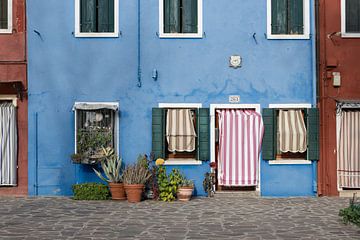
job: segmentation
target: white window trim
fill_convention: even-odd
[[[164,165],[201,165],[202,163],[202,161],[194,159],[179,159],[181,158],[177,159],[171,158],[170,159],[166,159],[164,162]]]
[[[202,108],[202,104],[200,103],[159,103],[158,106],[160,108]]]
[[[308,160],[294,160],[288,159],[290,160],[285,159],[283,160],[271,160],[269,161],[269,165],[311,165],[312,163],[312,161]]]
[[[311,104],[306,103],[302,103],[300,104],[269,104],[269,108],[285,109],[292,108],[301,108],[303,109],[308,108],[312,108]]]
[[[164,16],[163,10],[164,6],[164,0],[159,0],[159,37],[162,38],[202,38],[203,36],[203,0],[198,0],[198,32],[196,33],[164,33],[164,20],[163,22]]]
[[[310,160],[304,159],[306,160],[300,159],[286,159],[282,160],[271,160],[269,161],[269,165],[291,165],[308,164],[312,164],[312,161]],[[311,104],[305,103],[301,103],[303,104],[269,104],[269,108],[284,109],[292,109],[296,108],[305,109],[312,108]]]
[[[304,7],[303,5],[304,10],[303,12],[304,33],[300,35],[280,34],[272,34],[271,29],[271,19],[272,17],[271,12],[272,14],[271,7],[271,1],[273,0],[267,0],[267,39],[310,39],[310,5],[309,0],[305,0],[303,1]]]
[[[202,108],[202,104],[200,103],[159,103],[158,106],[160,108],[188,108],[197,109]],[[202,163],[202,161],[195,159],[180,159],[168,158],[170,159],[165,159],[164,165],[201,165]]]
[[[0,95],[0,100],[12,101],[12,103],[16,108],[17,106],[17,96],[15,95]]]
[[[8,2],[8,28],[6,29],[0,29],[0,34],[11,34],[12,32],[13,25],[12,22],[12,11],[13,13],[12,8],[13,10],[12,5],[12,1],[14,0],[7,0]]]
[[[341,37],[346,38],[360,38],[360,33],[347,33],[346,30],[346,0],[341,0]]]
[[[116,134],[115,141],[115,149],[117,154],[120,155],[119,142],[119,136],[120,138],[119,129],[119,117],[120,107],[118,102],[75,102],[74,106],[78,105],[76,104],[85,103],[90,105],[93,104],[106,104],[115,105],[119,108],[117,109],[119,110],[115,111],[115,117],[114,122],[115,120],[114,133]],[[73,106],[73,110],[75,114],[74,120],[75,120],[74,130],[74,134],[75,138],[74,139],[75,153],[77,153],[77,147],[76,138],[77,130],[76,126],[77,122],[77,113],[75,108]]]
[[[215,116],[216,109],[255,109],[257,113],[261,114],[260,108],[260,104],[210,104],[210,162],[215,162],[216,158],[215,145]],[[259,181],[257,186],[256,187],[256,191],[260,193],[261,185],[261,170],[260,157],[259,160]]]
[[[75,37],[119,37],[119,0],[114,0],[114,32],[100,33],[84,33],[80,32],[80,0],[75,0]]]

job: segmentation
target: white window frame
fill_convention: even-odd
[[[267,39],[310,39],[310,0],[304,0],[303,3],[303,15],[304,33],[302,34],[297,35],[293,34],[272,34],[271,27],[272,14],[271,7],[271,1],[273,0],[267,0]]]
[[[269,165],[303,165],[312,164],[312,160],[292,159],[277,160],[275,159],[276,160],[271,160],[269,161]],[[307,109],[312,108],[311,104],[304,103],[302,104],[269,104],[269,108],[282,109],[295,109],[293,108],[300,109]]]
[[[202,38],[203,36],[203,0],[198,0],[198,32],[196,33],[164,33],[164,0],[159,0],[159,37],[162,38]]]
[[[216,109],[254,109],[257,113],[261,114],[260,107],[261,109],[260,104],[210,104],[210,155],[210,162],[216,162],[215,138],[215,125]],[[256,187],[256,191],[260,193],[261,185],[261,169],[260,158],[258,159],[259,169],[259,173],[258,171],[259,177],[258,184]],[[214,172],[213,168],[211,171]]]
[[[0,29],[0,34],[11,34],[12,32],[13,25],[12,22],[12,0],[7,0],[8,2],[8,28],[6,29]]]
[[[84,33],[80,31],[80,9],[81,11],[80,4],[80,0],[75,0],[75,37],[80,37],[78,38],[85,37],[112,37],[119,37],[119,0],[114,0],[114,32],[105,32],[107,33],[102,32]]]
[[[74,107],[78,104],[82,104],[85,103],[89,105],[96,104],[104,104],[113,105],[117,106],[118,110],[116,111],[115,112],[115,116],[114,123],[115,121],[114,130],[114,134],[115,132],[116,136],[114,136],[114,147],[116,154],[120,155],[119,154],[120,152],[119,145],[119,117],[120,107],[118,102],[75,102],[73,109],[75,115],[74,119],[75,121],[74,130],[74,134],[75,138],[74,139],[75,153],[77,153],[77,143],[76,139],[77,133],[77,110],[79,110]]]
[[[170,159],[165,159],[164,165],[201,165],[202,163],[202,161],[201,160],[193,159],[182,159],[168,158]],[[197,109],[202,108],[202,104],[200,103],[159,103],[158,106],[160,108],[188,108]]]
[[[17,96],[15,95],[0,95],[0,102],[1,100],[5,101],[3,100],[8,101],[12,101],[12,103],[16,108],[17,106]]]
[[[346,38],[360,38],[360,32],[358,33],[347,33],[346,30],[346,0],[341,0],[341,37]]]

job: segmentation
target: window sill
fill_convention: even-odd
[[[119,37],[119,36],[118,32],[108,33],[82,33],[76,32],[75,35],[75,37],[80,38],[102,38],[100,37],[109,38],[115,38]]]
[[[0,29],[0,34],[12,34],[12,29]]]
[[[273,160],[269,161],[269,165],[311,165],[312,163],[312,161],[308,160],[297,160],[287,159],[285,160]]]
[[[203,34],[201,33],[174,33],[176,34],[170,33],[171,34],[165,33],[160,33],[159,36],[159,38],[203,38]]]
[[[360,38],[360,33],[348,33],[342,32],[341,35],[342,38]]]
[[[267,39],[280,40],[306,40],[310,39],[310,35],[308,34],[298,35],[294,35],[278,34],[280,35],[273,34],[269,34],[268,36],[267,34]]]
[[[203,162],[195,159],[184,159],[180,158],[176,159],[171,158],[173,159],[166,159],[164,163],[164,165],[201,165],[202,163]]]

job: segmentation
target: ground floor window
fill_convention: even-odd
[[[117,140],[117,105],[98,103],[78,103],[74,105],[75,113],[75,138],[76,158],[82,163],[86,163],[91,164],[99,162],[104,157],[103,148],[112,148],[116,150]]]
[[[18,152],[17,119],[17,115],[16,106],[14,105],[12,100],[0,100],[0,186],[13,186],[17,184],[17,156]]]
[[[311,108],[311,104],[270,104],[269,108],[263,109],[263,115],[265,130],[263,148],[263,159],[268,160],[319,160],[319,143],[318,139],[319,129],[319,123],[318,110],[315,108]]]
[[[179,162],[189,163],[189,161],[209,160],[210,155],[209,138],[209,109],[203,108],[198,104],[159,104],[159,108],[153,108],[152,113],[152,150],[156,158],[162,158],[167,160],[166,163],[170,163],[171,160]]]
[[[346,104],[338,103],[337,122],[337,154],[338,164],[337,168],[338,174],[338,182],[339,188],[344,189],[360,189],[360,104]]]

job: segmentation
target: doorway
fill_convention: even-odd
[[[214,162],[216,167],[213,171],[215,172],[216,180],[216,191],[260,191],[260,162],[259,157],[263,131],[263,125],[260,113],[260,104],[213,104],[210,106],[211,124],[211,162]]]
[[[347,193],[360,192],[360,129],[360,103],[337,103],[337,151],[337,177],[338,189],[340,192],[340,196],[346,196]]]

